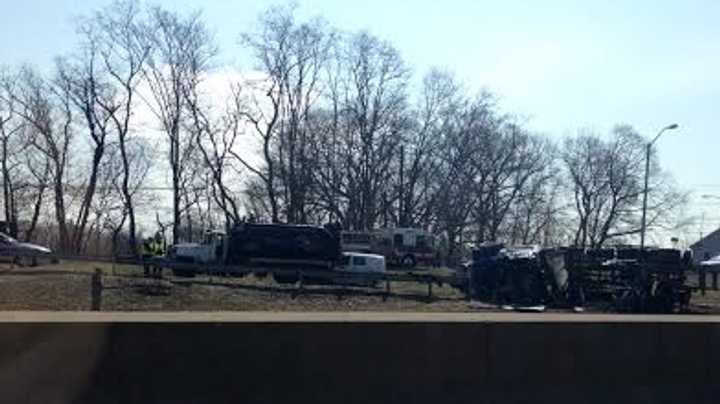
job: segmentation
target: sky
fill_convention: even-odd
[[[720,2],[684,0],[581,1],[553,0],[539,1],[423,0],[365,0],[352,2],[332,0],[296,0],[300,16],[322,15],[330,24],[344,31],[366,30],[394,44],[412,68],[417,84],[431,67],[438,66],[454,72],[470,90],[488,89],[498,96],[503,110],[527,118],[528,127],[559,140],[583,127],[606,133],[617,123],[629,123],[649,139],[670,122],[679,124],[679,130],[665,133],[656,145],[662,166],[672,173],[681,188],[693,194],[687,213],[696,217],[693,237],[720,227],[720,115],[716,109],[720,88]],[[52,67],[52,57],[74,47],[76,17],[105,5],[107,1],[73,0],[2,0],[0,32],[0,64],[31,63],[42,69]],[[202,10],[221,50],[219,64],[245,69],[253,68],[251,58],[238,44],[239,33],[254,29],[257,15],[272,3],[264,1],[189,0],[154,2],[179,11]],[[718,199],[699,198],[704,193]]]

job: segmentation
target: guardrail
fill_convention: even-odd
[[[111,257],[103,256],[86,256],[36,252],[23,249],[5,249],[0,252],[0,256],[17,258],[28,257],[42,260],[57,261],[73,261],[135,266],[146,268],[161,268],[196,275],[205,275],[211,278],[223,275],[268,275],[295,278],[296,293],[301,293],[309,285],[319,285],[358,286],[384,284],[383,301],[392,293],[392,283],[419,283],[427,285],[427,299],[433,299],[433,285],[440,287],[447,285],[458,287],[464,290],[467,298],[469,298],[470,278],[464,275],[442,275],[410,272],[359,273],[303,268],[301,264],[294,268],[266,266],[250,266],[215,264],[210,263],[206,264],[179,262],[162,257],[141,258],[124,256]],[[92,308],[99,311],[102,288],[102,271],[96,270],[92,275],[91,286]]]
[[[392,283],[418,283],[427,286],[427,299],[433,299],[433,287],[447,285],[458,288],[468,300],[472,289],[471,280],[467,273],[459,273],[452,275],[443,275],[428,273],[409,272],[357,273],[309,268],[298,265],[291,267],[275,267],[271,265],[249,266],[243,265],[200,264],[174,261],[164,257],[143,258],[124,256],[109,257],[105,256],[91,256],[33,252],[23,249],[7,249],[0,252],[0,256],[21,257],[33,257],[40,260],[93,262],[120,265],[125,265],[149,268],[153,267],[194,274],[208,276],[212,284],[213,278],[225,275],[269,275],[290,278],[291,282],[283,283],[295,285],[295,293],[300,294],[310,285],[355,286],[385,286],[382,295],[385,301],[392,292]],[[712,277],[711,286],[713,290],[718,290],[720,268],[697,266],[689,270],[698,275],[698,285],[692,289],[705,295],[708,288],[708,274]],[[102,279],[96,283],[102,290]]]

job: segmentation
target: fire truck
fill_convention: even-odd
[[[434,236],[430,232],[416,228],[388,228],[365,232],[359,231],[341,231],[341,247],[343,251],[379,254],[385,256],[387,263],[391,265],[413,268],[419,264],[426,265],[434,264],[437,258],[437,253]]]

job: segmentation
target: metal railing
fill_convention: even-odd
[[[427,299],[433,299],[433,284],[438,286],[451,285],[465,291],[466,298],[469,298],[470,280],[466,274],[442,275],[413,272],[360,273],[304,268],[300,265],[291,268],[285,267],[234,265],[207,263],[193,263],[173,261],[165,257],[153,257],[147,258],[123,256],[114,257],[77,255],[37,252],[24,249],[11,249],[0,250],[0,257],[11,258],[11,262],[17,262],[29,258],[40,261],[60,262],[67,261],[110,264],[115,265],[135,266],[139,268],[160,268],[183,274],[182,276],[174,276],[176,282],[178,278],[187,278],[187,275],[207,275],[212,283],[212,278],[226,275],[241,276],[252,274],[260,276],[272,275],[274,277],[292,279],[295,286],[295,293],[302,293],[308,285],[341,286],[375,286],[384,284],[383,300],[393,293],[391,283],[419,283],[427,286]],[[101,269],[97,269],[92,274],[91,282],[92,308],[99,310],[103,286]]]

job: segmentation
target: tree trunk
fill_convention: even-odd
[[[128,240],[130,249],[133,255],[137,254],[136,229],[134,207],[131,193],[129,189],[130,171],[130,166],[126,148],[126,140],[124,135],[120,137],[120,143],[119,141],[121,155],[123,166],[123,177],[121,189],[129,221],[129,231]]]
[[[10,177],[10,173],[7,164],[8,155],[7,154],[7,139],[3,139],[2,146],[2,165],[3,187],[3,193],[5,205],[4,208],[6,226],[9,233],[12,237],[17,237],[17,218],[15,212],[16,212],[14,204],[14,194]]]
[[[85,228],[86,228],[91,206],[97,186],[99,168],[104,152],[104,144],[98,144],[94,152],[90,177],[83,199],[74,231],[73,249],[75,253],[83,253],[83,243]]]
[[[61,174],[56,176],[54,183],[55,205],[55,214],[58,227],[59,237],[59,250],[62,252],[67,252],[69,247],[68,242],[69,240],[66,219],[66,215],[64,199],[64,193],[62,181],[63,176]]]
[[[176,124],[171,128],[170,143],[170,161],[172,173],[173,203],[173,244],[177,244],[180,239],[181,217],[180,205],[181,205],[181,196],[180,188],[181,184],[180,171],[180,157],[179,130]]]

